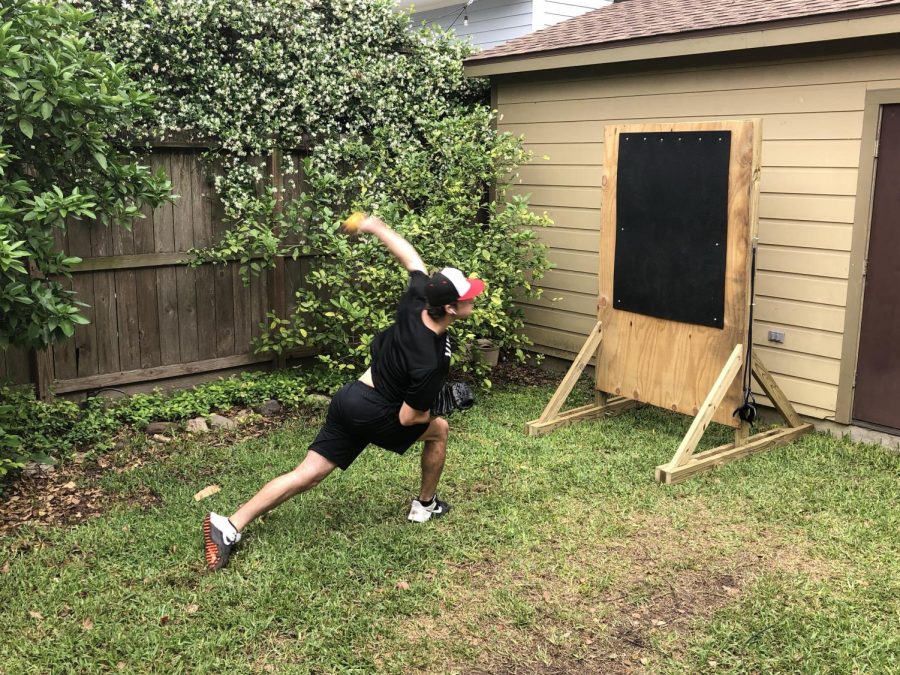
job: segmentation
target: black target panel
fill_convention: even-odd
[[[728,192],[731,131],[702,131],[696,132],[628,133],[619,136],[613,308],[669,320],[719,328],[723,328],[728,214]]]

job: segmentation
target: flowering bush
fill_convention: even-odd
[[[81,0],[76,3],[96,11],[99,19],[90,28],[93,41],[130,66],[132,73],[159,101],[140,124],[147,137],[183,132],[218,140],[209,157],[225,168],[216,180],[231,228],[217,248],[198,252],[207,259],[260,256],[270,262],[276,255],[323,254],[292,317],[273,317],[259,347],[278,351],[299,344],[320,347],[325,360],[340,368],[355,369],[365,360],[372,335],[389,323],[406,276],[381,245],[368,240],[352,241],[337,233],[338,222],[353,208],[377,213],[411,241],[430,266],[453,265],[483,276],[490,290],[461,337],[484,336],[521,355],[523,322],[512,298],[538,294],[528,280],[540,277],[549,265],[532,229],[546,220],[529,212],[523,199],[505,203],[503,184],[528,157],[518,139],[494,131],[484,82],[463,77],[462,61],[470,48],[447,32],[410,30],[409,14],[396,11],[394,0],[162,0],[128,3],[117,0]],[[276,148],[292,149],[307,146],[302,193],[280,213],[273,193],[257,194],[263,169],[255,159]],[[487,187],[499,183],[498,202],[487,203]]]

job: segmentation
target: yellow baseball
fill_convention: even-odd
[[[367,216],[365,213],[356,211],[352,213],[347,219],[343,221],[343,227],[346,232],[352,234],[356,233],[361,223],[365,220]]]

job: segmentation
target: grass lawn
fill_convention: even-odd
[[[203,572],[199,524],[206,509],[229,513],[268,479],[299,462],[321,419],[313,413],[296,417],[272,434],[232,444],[216,442],[213,436],[181,441],[167,456],[101,479],[113,505],[107,513],[73,528],[26,528],[0,540],[0,673],[128,672],[471,673],[900,672],[900,456],[880,447],[857,445],[819,434],[666,488],[653,482],[654,467],[668,460],[691,420],[648,407],[610,420],[571,426],[539,439],[523,436],[524,422],[538,416],[553,387],[508,387],[483,397],[475,409],[452,420],[449,459],[439,494],[455,507],[443,520],[415,526],[404,520],[418,484],[418,448],[402,458],[371,447],[354,466],[251,526],[227,570],[216,575]],[[115,496],[149,491],[160,498],[150,509]],[[211,482],[221,484],[222,492],[197,504],[191,495]],[[727,441],[728,431],[713,428],[703,447]]]

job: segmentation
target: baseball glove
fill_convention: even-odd
[[[473,392],[467,384],[463,382],[447,382],[440,391],[431,409],[432,415],[445,417],[450,416],[455,410],[466,410],[472,407],[475,401]]]

